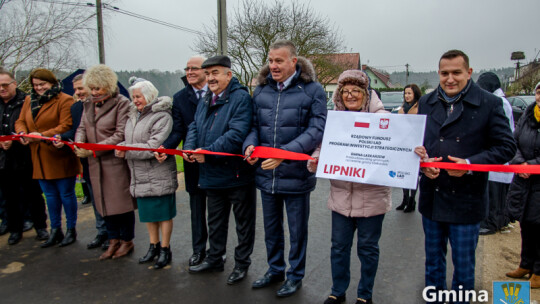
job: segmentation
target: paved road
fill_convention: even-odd
[[[101,249],[87,250],[85,245],[94,237],[93,218],[90,205],[81,206],[78,227],[79,238],[76,243],[65,248],[56,248],[41,249],[38,242],[33,239],[34,231],[25,232],[23,241],[15,246],[7,246],[7,235],[0,237],[0,303],[213,303],[323,303],[331,289],[330,262],[330,213],[325,206],[330,184],[327,180],[319,180],[317,188],[312,195],[306,276],[301,290],[291,298],[279,299],[274,295],[279,285],[260,290],[251,290],[251,283],[267,270],[260,200],[258,204],[256,242],[248,277],[236,286],[227,286],[226,280],[234,265],[231,259],[236,241],[234,226],[230,226],[228,245],[229,258],[223,273],[200,274],[188,274],[187,263],[191,250],[188,196],[184,191],[177,191],[178,214],[176,218],[172,241],[173,261],[169,268],[155,271],[147,265],[139,265],[136,260],[147,251],[148,241],[145,227],[140,223],[136,224],[135,252],[130,256],[119,260],[98,261]],[[376,304],[395,303],[405,304],[422,303],[424,251],[421,218],[418,212],[407,214],[393,210],[386,215],[381,242],[381,253],[379,269],[374,289],[374,300]],[[348,303],[353,303],[356,296],[356,285],[359,279],[359,263],[353,246],[351,285],[347,293]],[[402,198],[401,189],[393,189],[394,207]]]

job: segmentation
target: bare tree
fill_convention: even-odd
[[[289,39],[295,43],[299,55],[311,58],[318,58],[323,62],[328,58],[323,56],[316,57],[311,55],[336,53],[343,49],[343,40],[339,31],[330,21],[313,10],[309,3],[294,1],[289,5],[279,0],[273,2],[257,0],[244,0],[229,19],[228,33],[228,51],[233,63],[234,74],[243,84],[250,85],[261,67],[266,63],[270,45],[278,39]],[[217,24],[214,18],[214,27],[204,26],[205,35],[199,36],[193,48],[197,52],[210,56],[217,54]],[[314,61],[315,66],[324,66]]]
[[[80,65],[80,53],[90,40],[90,34],[94,30],[91,23],[95,14],[95,10],[84,5],[40,2],[28,0],[18,0],[5,3],[1,9],[0,28],[0,65],[13,72],[19,69],[31,69],[37,67],[44,67],[54,70],[67,69]]]

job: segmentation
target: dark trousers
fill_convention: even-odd
[[[208,238],[207,224],[206,217],[206,192],[203,190],[197,191],[189,192],[190,203],[191,219],[192,241],[192,245],[193,253],[198,253],[206,251],[206,245]]]
[[[540,224],[534,224],[520,223],[521,229],[522,245],[521,254],[521,258],[520,267],[526,269],[532,270],[535,275],[540,275],[540,234],[538,233],[540,230]]]
[[[7,214],[6,216],[5,205],[5,200],[1,190],[1,187],[0,189],[0,219],[2,222],[6,221],[5,223],[7,223]]]
[[[423,215],[423,227],[425,235],[425,253],[426,257],[425,268],[425,286],[433,286],[438,290],[447,290],[446,277],[446,258],[448,241],[450,241],[452,252],[452,259],[454,267],[454,273],[452,283],[452,289],[458,291],[460,286],[465,290],[474,290],[475,268],[475,252],[478,241],[480,224],[455,224],[433,221]],[[469,302],[453,302],[456,304]]]
[[[493,231],[498,231],[509,223],[509,219],[507,215],[505,215],[506,207],[507,206],[506,201],[507,192],[510,184],[506,184],[497,182],[489,181],[488,186],[489,202],[488,200],[489,212],[488,217],[481,223],[481,227]]]
[[[47,217],[45,209],[45,202],[42,196],[42,192],[37,180],[32,179],[30,176],[18,171],[3,170],[0,174],[0,187],[5,199],[6,217],[8,225],[8,231],[12,232],[22,232],[24,219],[28,208],[30,209],[30,213],[35,229],[42,229],[47,227],[46,221]]]
[[[126,213],[115,215],[107,216],[103,217],[105,221],[108,235],[109,239],[119,239],[125,241],[130,241],[134,239],[134,235],[135,215],[134,210]]]
[[[94,212],[96,224],[96,229],[98,230],[98,234],[103,235],[107,234],[107,229],[104,218],[101,215],[97,210],[95,204],[91,183],[89,171],[89,166],[87,158],[82,158],[80,159],[83,169],[83,178],[85,182],[86,186],[82,185],[84,194],[85,196],[89,195],[89,199],[91,199],[92,205]],[[87,190],[84,188],[87,187]]]
[[[215,189],[206,191],[208,199],[208,218],[209,240],[210,247],[207,259],[209,263],[216,265],[223,264],[222,256],[226,253],[229,217],[231,208],[232,207],[235,219],[238,244],[235,249],[235,267],[242,268],[248,268],[251,263],[250,255],[253,251],[255,235],[256,205],[256,190],[254,184],[228,189]]]
[[[358,286],[357,293],[357,297],[365,299],[371,299],[379,260],[379,240],[381,236],[384,214],[370,217],[347,217],[332,211],[332,236],[331,259],[332,278],[333,284],[331,294],[337,296],[341,296],[345,294],[350,282],[350,269],[351,249],[355,231],[357,231],[357,254],[361,264],[360,270],[361,276]]]
[[[310,200],[310,193],[298,194],[272,194],[262,191],[261,192],[265,233],[265,241],[267,252],[267,256],[269,267],[269,272],[276,275],[283,274],[286,268],[286,264],[284,256],[283,206],[285,205],[287,215],[290,238],[289,263],[290,267],[287,273],[287,278],[291,280],[300,280],[304,277],[305,273],[306,254],[308,237],[308,224],[310,208],[309,204]]]

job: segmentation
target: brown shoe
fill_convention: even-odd
[[[506,273],[506,276],[512,278],[524,278],[528,273],[530,278],[532,271],[530,270],[519,267],[517,269],[510,272]]]
[[[535,289],[540,288],[540,276],[533,274],[532,273],[530,280],[530,288]]]
[[[134,244],[133,241],[131,241],[127,242],[122,240],[120,246],[117,251],[116,251],[112,257],[114,259],[122,257],[132,252],[134,248]]]
[[[112,239],[110,240],[109,241],[109,245],[110,244],[108,248],[99,258],[99,260],[103,260],[112,258],[115,253],[120,247],[120,240],[116,239]]]

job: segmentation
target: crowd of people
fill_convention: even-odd
[[[138,263],[153,263],[157,270],[172,262],[171,238],[176,207],[177,172],[175,158],[164,153],[121,149],[96,151],[66,145],[61,141],[134,147],[176,149],[182,141],[186,189],[190,200],[192,243],[189,273],[224,271],[230,213],[232,208],[238,241],[234,253],[234,268],[225,282],[231,285],[244,280],[250,266],[255,239],[256,189],[260,189],[268,270],[252,283],[254,290],[283,282],[276,292],[277,297],[291,296],[300,289],[305,275],[310,196],[316,185],[315,175],[326,121],[326,95],[309,60],[298,55],[294,43],[280,39],[270,46],[267,64],[260,69],[253,94],[233,76],[231,59],[227,56],[191,57],[186,64],[186,87],[171,97],[162,96],[151,82],[135,77],[130,80],[129,99],[119,93],[117,75],[106,65],[94,66],[72,80],[76,92],[73,97],[63,93],[61,83],[50,70],[39,68],[30,73],[31,92],[28,96],[17,88],[17,82],[10,72],[0,69],[0,98],[1,135],[20,134],[20,140],[2,141],[0,152],[0,188],[5,205],[2,233],[10,233],[7,244],[14,245],[21,241],[26,211],[30,214],[41,247],[68,246],[76,241],[77,201],[75,190],[76,175],[83,174],[87,195],[95,208],[97,236],[86,247],[105,249],[98,259],[117,259],[129,254],[134,250],[135,209],[148,230],[149,250]],[[506,274],[513,279],[529,275],[532,288],[540,288],[540,243],[535,233],[540,223],[540,180],[530,173],[496,176],[482,172],[423,167],[420,174],[419,205],[425,237],[425,284],[446,291],[446,264],[447,244],[450,240],[454,270],[451,290],[474,290],[475,252],[481,229],[495,221],[499,227],[515,219],[521,223],[522,246],[521,263],[517,269]],[[536,165],[540,163],[540,83],[535,86],[536,103],[528,107],[512,135],[513,121],[502,98],[504,94],[491,74],[482,75],[476,84],[471,78],[472,71],[466,54],[455,49],[442,54],[439,64],[440,86],[424,97],[416,84],[407,85],[404,90],[404,102],[399,114],[426,114],[424,145],[414,149],[421,162],[452,162],[464,164],[505,164]],[[331,214],[331,257],[332,289],[324,304],[343,303],[350,280],[351,249],[356,231],[358,256],[361,264],[356,303],[373,303],[373,289],[379,261],[379,245],[385,213],[391,210],[391,188],[355,182],[330,180],[328,204]],[[341,73],[333,100],[335,111],[385,113],[382,102],[371,87],[368,75],[360,70],[346,70]],[[311,161],[293,161],[276,158],[260,159],[251,156],[257,145],[312,155]],[[395,209],[410,213],[416,209],[416,189],[403,189],[403,202]],[[285,255],[284,210],[288,220],[290,248],[287,260]],[[245,158],[197,153],[201,150],[245,155]],[[44,193],[51,229],[47,231]],[[64,210],[66,233],[62,231],[62,210]],[[502,208],[505,221],[491,220],[501,216]],[[42,140],[33,135],[56,139]]]

